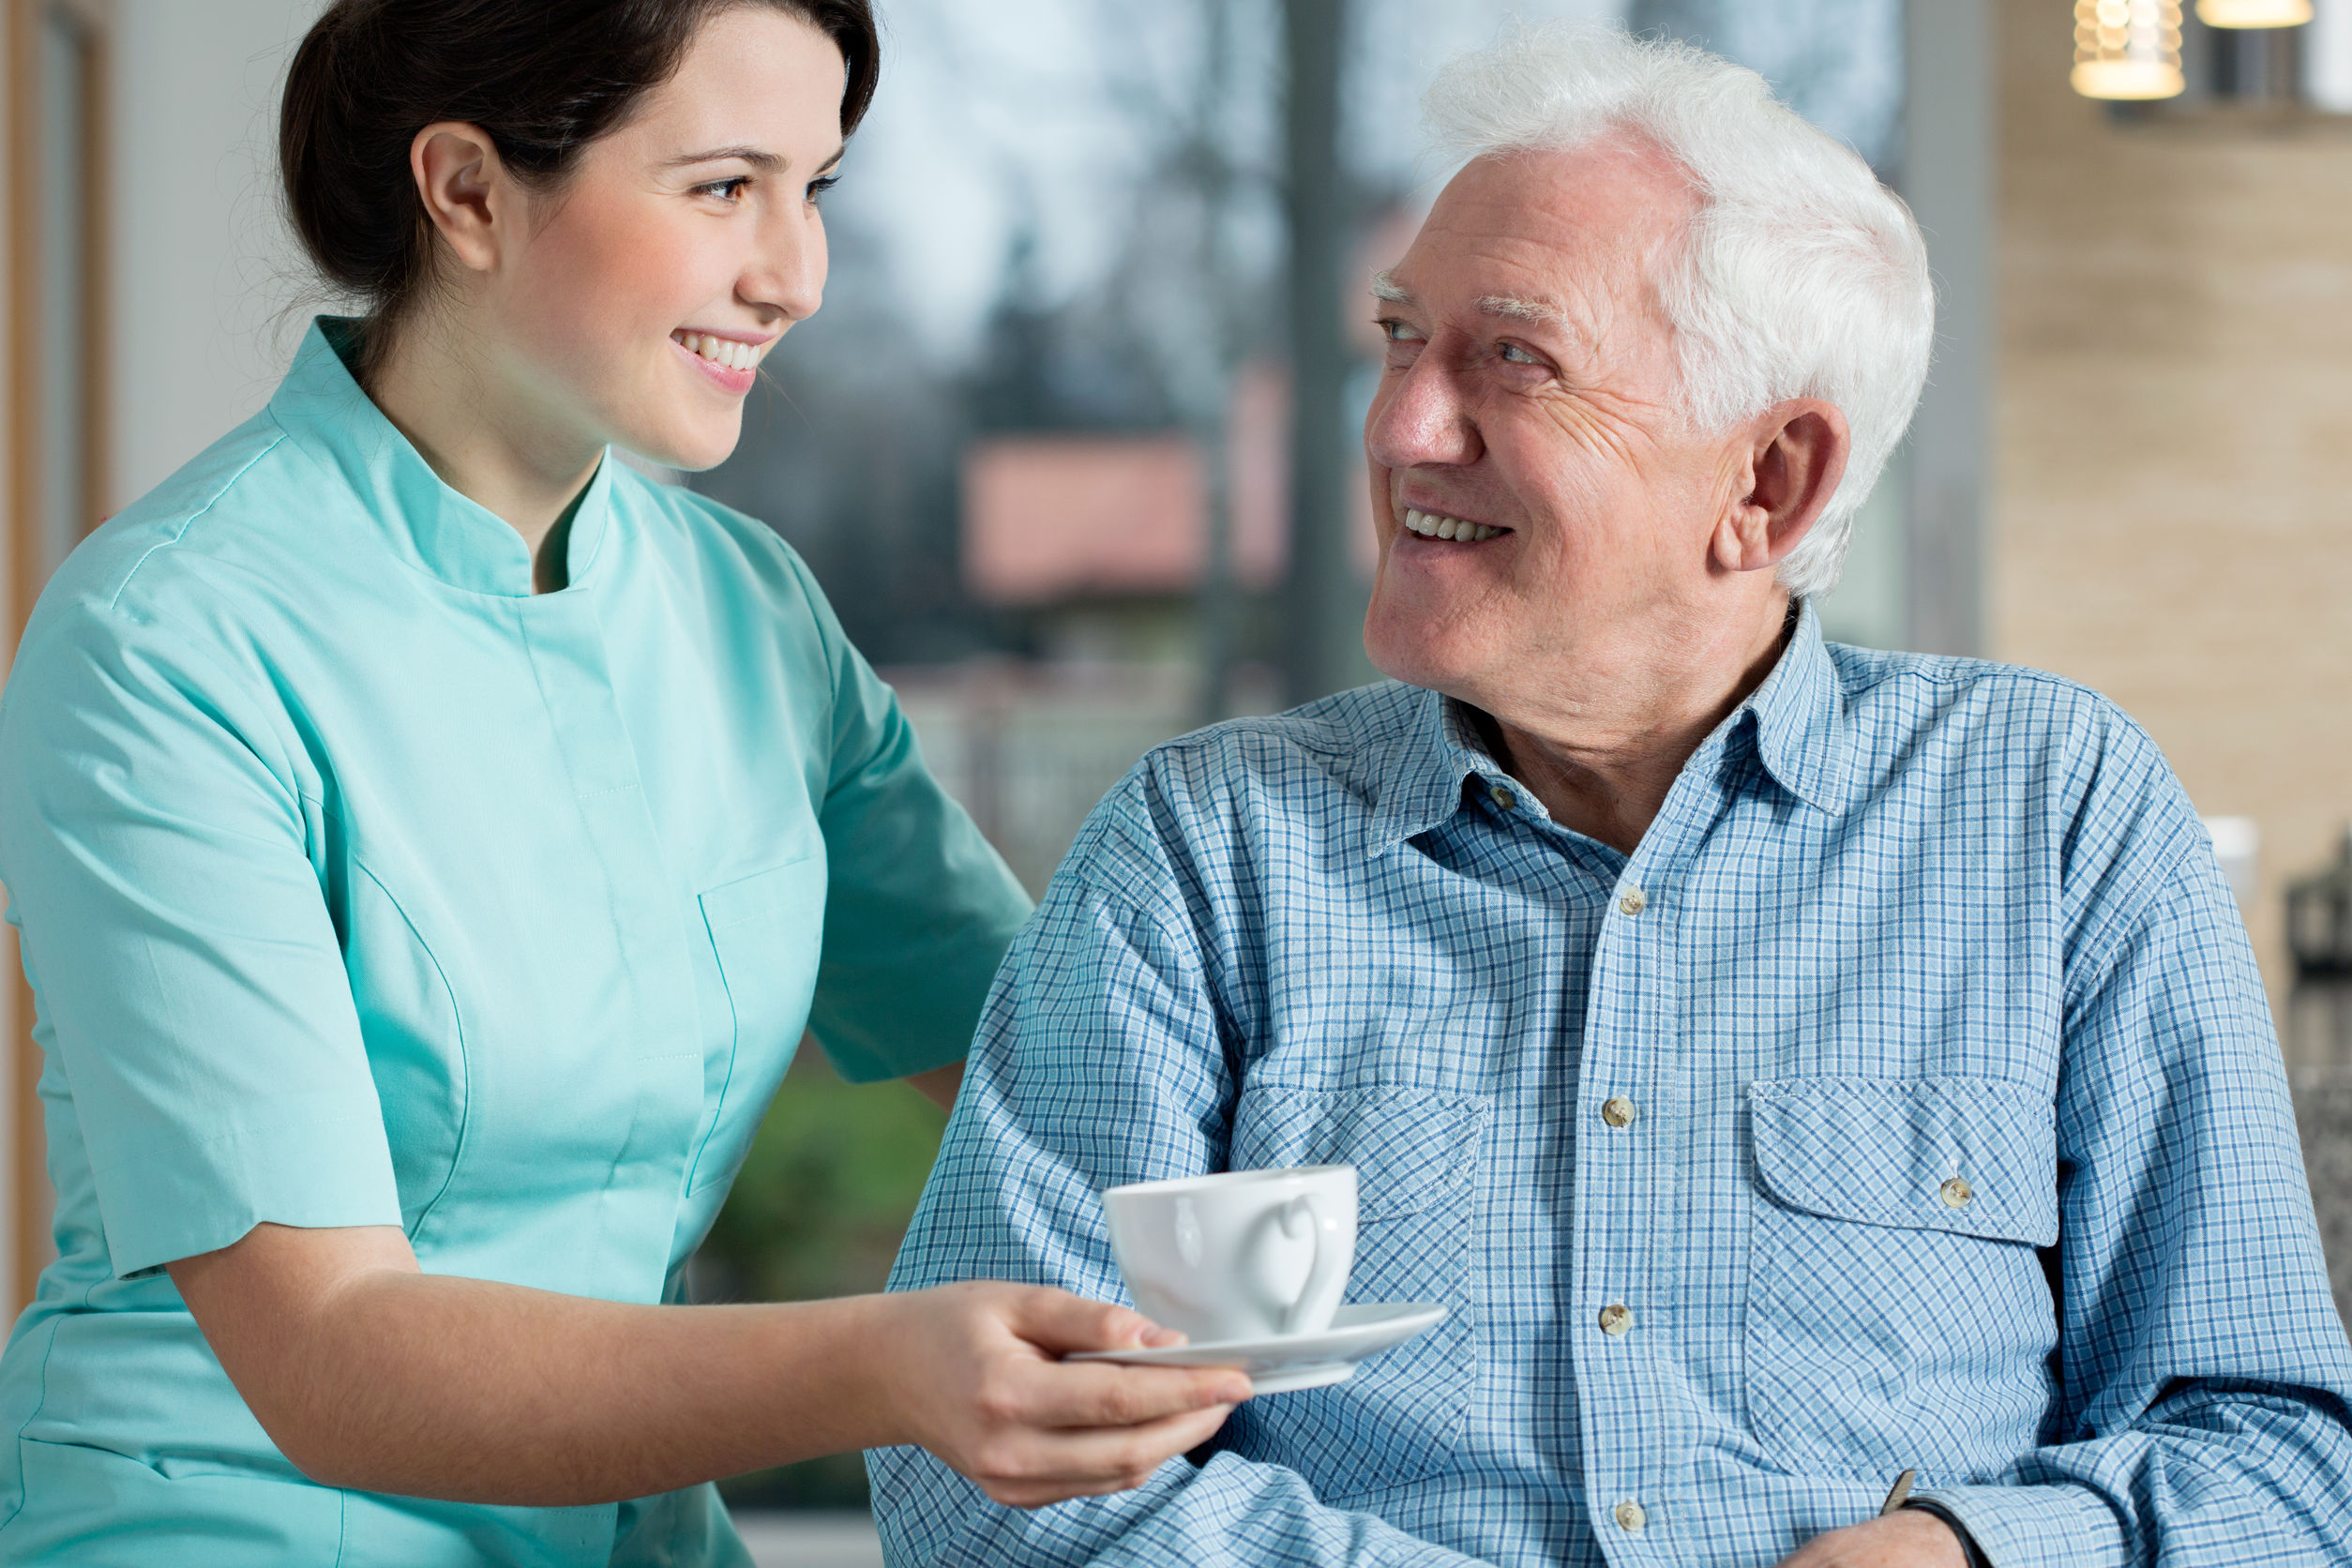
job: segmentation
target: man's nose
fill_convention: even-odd
[[[1401,374],[1389,381],[1376,397],[1368,415],[1365,432],[1366,455],[1381,466],[1395,471],[1426,465],[1466,465],[1484,454],[1480,433],[1452,374],[1426,351]]]

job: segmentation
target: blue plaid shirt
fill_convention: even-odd
[[[1199,1463],[1173,1460],[1139,1491],[1028,1513],[999,1507],[920,1450],[870,1458],[885,1549],[897,1564],[1771,1563],[1816,1534],[1868,1517],[1905,1467],[1997,1566],[2352,1561],[2352,1352],[2329,1298],[2278,1048],[2244,930],[2199,823],[2151,740],[2109,702],[2061,679],[2013,668],[1825,645],[1809,610],[1771,677],[1694,755],[1631,857],[1552,823],[1445,699],[1391,683],[1158,747],[1098,807],[999,975],[944,1147],[892,1281],[898,1289],[993,1275],[1125,1300],[1094,1195],[1116,1183],[1335,1160],[1362,1172],[1355,1302],[1445,1301],[1450,1319],[1330,1388],[1259,1398],[1238,1410]],[[1631,1310],[1630,1332],[1602,1331],[1610,1305]]]

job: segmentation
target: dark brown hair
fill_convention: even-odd
[[[279,158],[291,217],[309,255],[330,281],[367,302],[369,325],[361,350],[363,377],[380,360],[388,332],[431,280],[435,234],[410,173],[410,149],[416,132],[438,121],[470,122],[489,136],[507,168],[527,184],[544,188],[561,184],[590,143],[620,127],[641,98],[677,70],[701,24],[717,12],[755,4],[799,17],[834,40],[849,67],[840,113],[843,135],[852,132],[871,103],[879,74],[880,48],[870,0],[335,0],[307,35],[293,61],[281,108]]]

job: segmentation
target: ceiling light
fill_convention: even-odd
[[[2176,97],[2186,88],[2180,62],[2181,14],[2179,0],[2076,0],[2073,87],[2085,97],[2107,99],[2150,99]]]

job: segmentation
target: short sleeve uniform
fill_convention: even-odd
[[[705,1231],[806,1028],[853,1080],[906,1075],[957,1060],[1026,898],[969,821],[930,780],[894,698],[848,644],[801,562],[760,523],[605,461],[570,520],[567,588],[535,596],[521,537],[438,479],[347,372],[339,324],[321,322],[266,409],[83,544],[43,595],[0,703],[0,865],[36,995],[59,1254],[0,1360],[0,1557],[19,1565],[734,1564],[746,1561],[708,1488],[620,1507],[498,1510],[343,1492],[309,1484],[275,1451],[223,1375],[160,1265],[232,1244],[257,1224],[402,1227],[426,1270],[631,1303],[679,1300],[682,1266]]]

